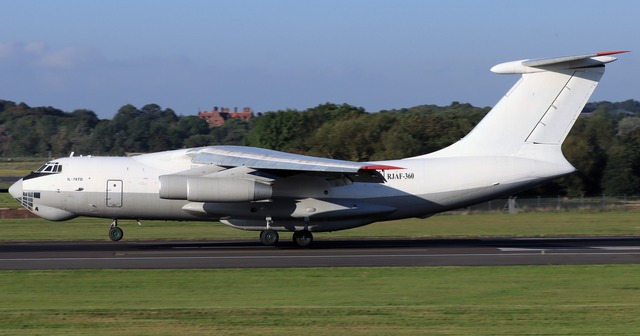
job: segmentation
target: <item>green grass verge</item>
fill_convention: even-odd
[[[15,209],[21,207],[19,203],[8,193],[0,193],[0,208],[6,208]],[[0,188],[7,188],[10,186],[8,185],[1,185],[0,183]]]
[[[0,274],[0,334],[15,335],[211,335],[280,335],[287,334],[334,335],[640,335],[640,266],[621,266],[565,266],[380,268],[196,270],[95,270],[73,271],[5,271]]]
[[[6,158],[2,157],[0,160],[0,176],[24,176],[19,174],[21,174],[35,170],[41,166],[49,160],[48,158]]]
[[[0,177],[13,177],[8,180],[17,180],[22,177],[39,168],[43,163],[47,162],[47,158],[20,158],[16,159],[12,158],[0,158]],[[4,199],[0,197],[0,208],[7,207],[15,207],[15,203],[8,206]],[[5,179],[0,179],[0,188],[8,188],[11,183],[4,180]]]
[[[401,237],[422,238],[455,237],[492,237],[509,236],[532,237],[559,236],[629,236],[640,235],[640,212],[603,212],[585,213],[581,212],[541,213],[523,213],[511,215],[501,213],[464,215],[440,215],[425,219],[410,219],[376,223],[355,229],[330,233],[315,233],[316,239],[354,237]],[[51,240],[106,240],[110,219],[80,218],[65,222],[54,222],[31,218],[29,219],[1,219],[0,224],[0,241]],[[237,230],[216,222],[143,221],[143,226],[137,226],[134,221],[120,220],[120,225],[125,231],[125,240],[167,239],[236,239],[257,238],[257,232]],[[282,239],[288,239],[286,234],[282,234]]]

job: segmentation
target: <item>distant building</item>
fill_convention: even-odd
[[[223,125],[229,118],[236,119],[240,119],[248,122],[252,119],[253,115],[251,108],[247,107],[243,108],[242,112],[238,112],[236,107],[232,113],[229,108],[223,107],[219,109],[218,107],[214,107],[210,112],[198,112],[198,117],[206,120],[210,127],[218,127]]]

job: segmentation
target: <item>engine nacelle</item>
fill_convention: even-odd
[[[164,175],[159,177],[160,181],[160,185],[159,192],[160,198],[166,199],[187,200],[193,202],[239,202],[265,200],[272,198],[272,187],[268,184],[252,180],[235,178],[224,178],[178,175]]]

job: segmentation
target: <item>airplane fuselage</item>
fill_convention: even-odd
[[[384,179],[383,183],[354,182],[338,178],[330,180],[305,174],[297,174],[275,180],[272,185],[273,195],[267,200],[236,202],[195,202],[188,200],[164,199],[160,197],[161,183],[160,176],[173,174],[195,168],[186,149],[128,157],[102,157],[92,156],[60,158],[54,161],[60,167],[59,172],[35,172],[22,179],[23,205],[41,217],[58,221],[84,216],[119,219],[184,220],[220,220],[235,227],[252,230],[264,230],[267,219],[271,220],[270,227],[279,230],[333,231],[350,228],[382,220],[391,220],[412,217],[427,217],[436,213],[462,207],[518,191],[573,171],[570,165],[560,165],[514,156],[484,156],[460,158],[437,158],[422,157],[373,163],[383,166],[393,166],[402,168],[378,171]]]

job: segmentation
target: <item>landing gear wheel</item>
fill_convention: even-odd
[[[120,228],[116,226],[117,227],[111,227],[109,231],[109,238],[113,241],[120,241],[123,237],[123,230]]]
[[[297,231],[293,233],[293,240],[295,244],[299,247],[308,247],[313,241],[313,236],[311,232],[304,230],[302,231]]]
[[[260,236],[260,240],[263,245],[270,246],[275,246],[278,242],[279,239],[279,235],[277,231],[270,229],[262,231],[261,230]]]

